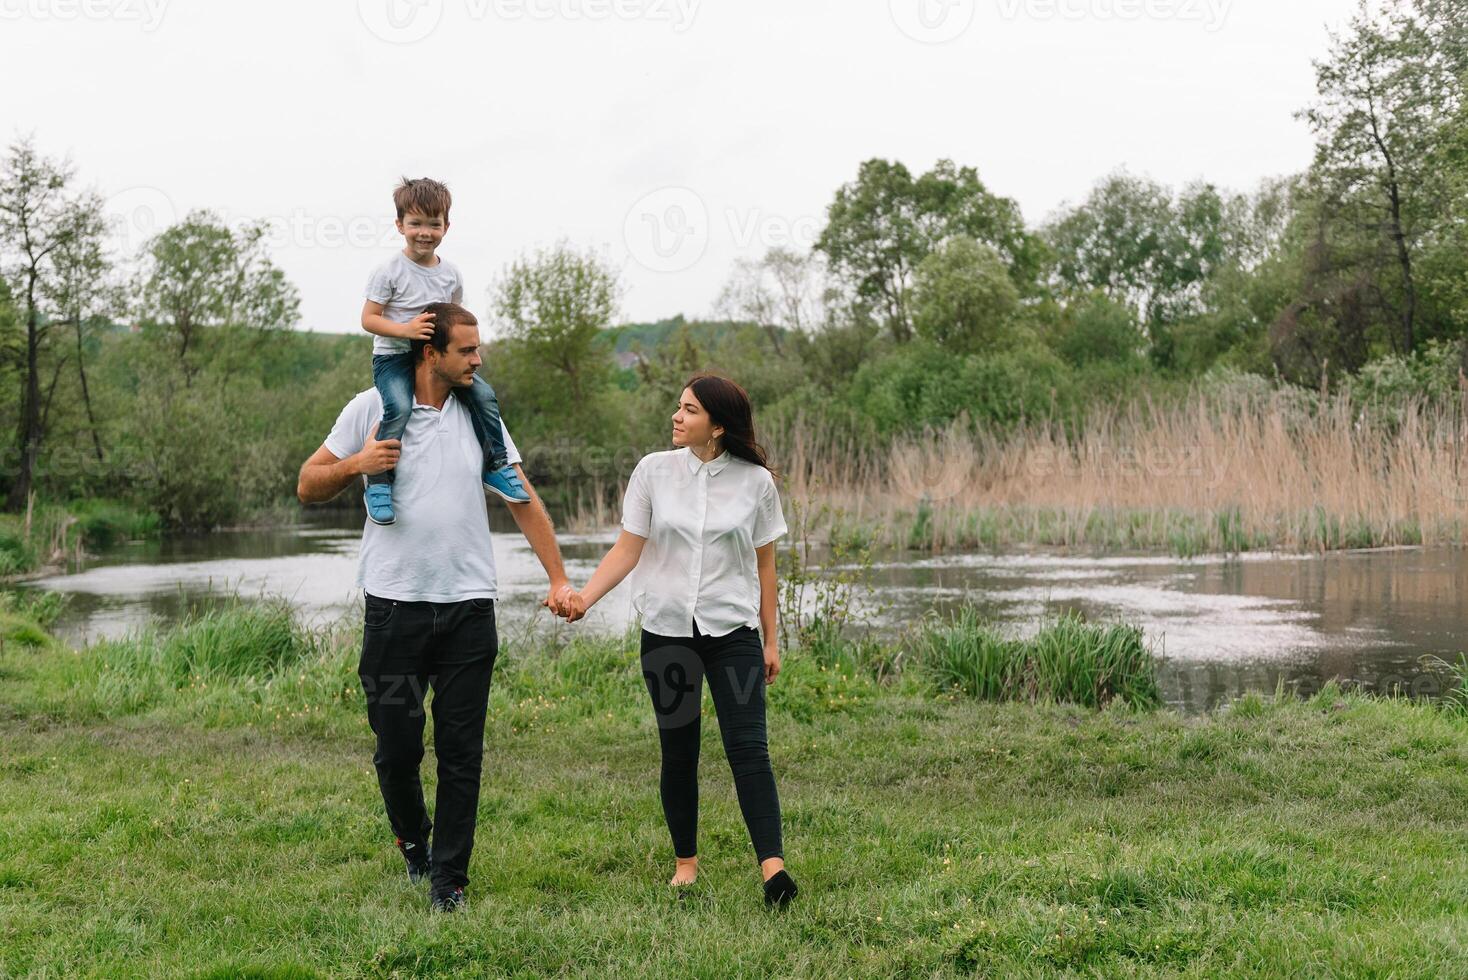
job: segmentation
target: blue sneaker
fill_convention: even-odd
[[[395,523],[395,516],[392,504],[392,485],[385,483],[369,485],[366,490],[364,496],[368,518],[373,522],[379,525],[391,525]]]
[[[532,499],[519,478],[513,466],[507,465],[497,470],[484,472],[483,481],[484,487],[510,503],[529,503]]]

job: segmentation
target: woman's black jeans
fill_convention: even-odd
[[[783,856],[780,807],[767,744],[763,647],[757,630],[745,625],[724,636],[713,637],[700,633],[695,621],[692,637],[665,637],[643,630],[641,636],[641,669],[656,711],[662,754],[660,795],[677,857],[696,857],[698,795],[697,772],[700,746],[702,683],[707,676],[728,761],[732,770],[739,804],[759,861]]]
[[[431,688],[438,781],[435,811],[437,826],[432,839],[434,885],[465,886],[475,832],[483,752],[483,737],[492,672],[497,654],[497,635],[493,599],[483,598],[449,603],[389,600],[368,594],[365,598],[365,623],[359,675],[366,698],[369,723],[377,737],[374,764],[390,824],[399,839],[427,845],[433,826],[426,809],[419,770],[424,753],[425,699]]]

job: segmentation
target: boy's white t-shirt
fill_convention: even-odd
[[[397,323],[409,322],[431,304],[445,302],[460,303],[463,296],[463,280],[457,267],[440,256],[436,266],[428,268],[419,265],[399,252],[372,272],[366,288],[365,299],[384,305],[383,316]],[[410,350],[410,340],[374,335],[373,355],[402,353]]]
[[[372,595],[402,601],[457,602],[472,598],[497,598],[496,572],[482,478],[484,456],[470,417],[458,398],[450,394],[441,411],[415,401],[402,441],[393,494],[396,523],[385,527],[365,520],[356,584]],[[323,445],[340,460],[359,452],[383,413],[380,393],[374,388],[359,393],[344,408]],[[521,462],[521,457],[502,421],[502,434],[510,463]]]

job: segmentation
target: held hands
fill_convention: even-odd
[[[424,312],[408,322],[400,325],[400,331],[399,335],[402,339],[413,340],[428,340],[432,338],[434,331],[434,319],[436,314]]]
[[[567,582],[558,586],[552,586],[550,593],[542,603],[556,615],[563,618],[569,623],[573,623],[584,617],[589,606],[580,592],[573,589]]]

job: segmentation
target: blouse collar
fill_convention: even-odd
[[[711,461],[704,463],[690,448],[685,446],[683,450],[690,472],[696,474],[701,466],[706,466],[710,476],[715,476],[725,468],[732,458],[728,450],[724,450],[720,455]]]

